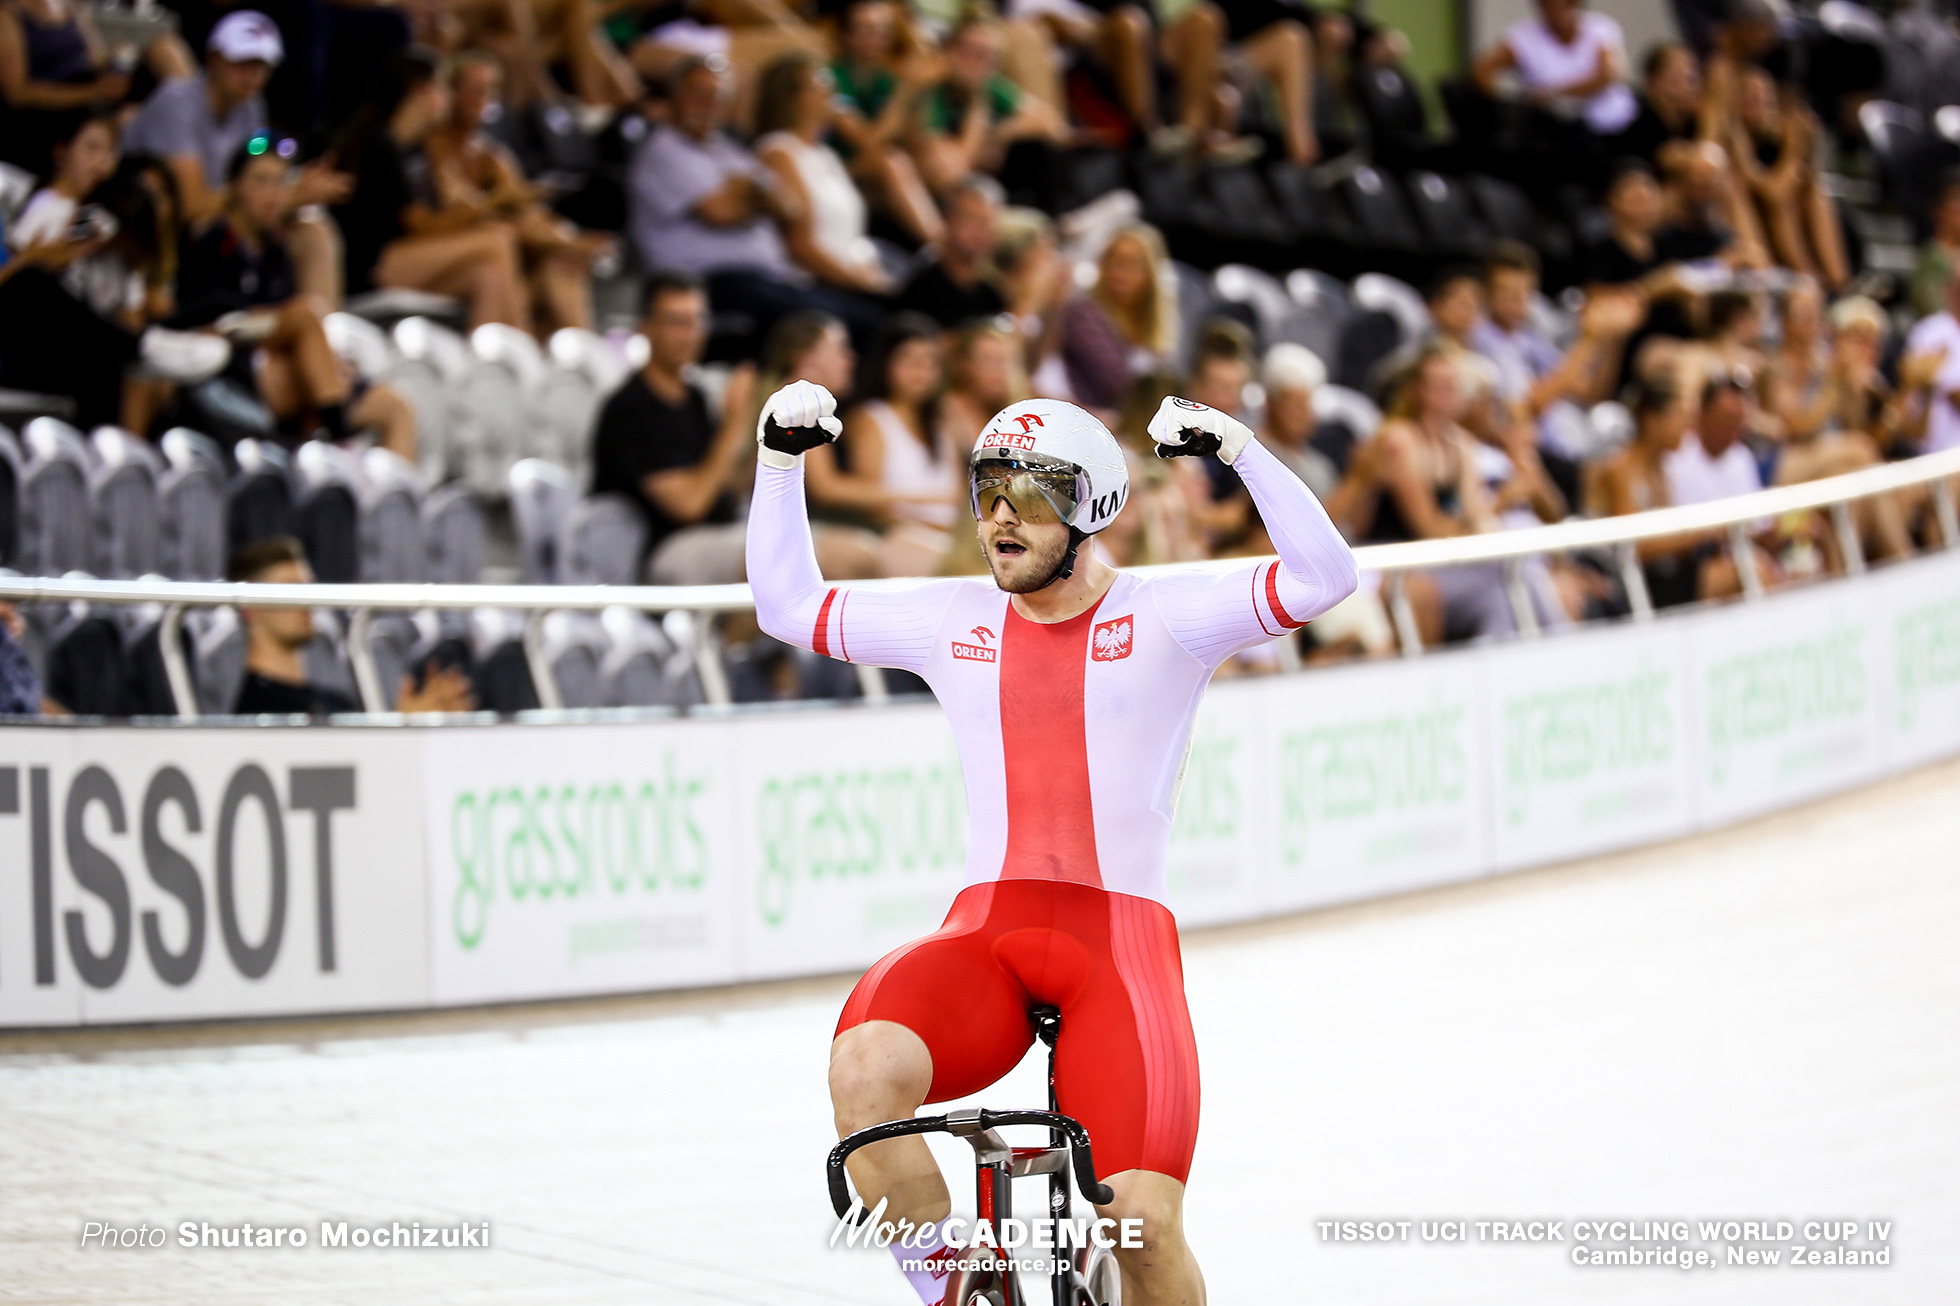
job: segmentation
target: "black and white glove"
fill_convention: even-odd
[[[836,399],[826,388],[813,382],[798,380],[779,389],[764,403],[758,422],[759,460],[767,465],[786,470],[794,467],[803,453],[819,445],[835,441],[841,433],[842,422],[836,415]]]
[[[1147,427],[1159,457],[1217,455],[1229,465],[1252,439],[1253,431],[1243,423],[1221,411],[1179,397],[1167,397]]]

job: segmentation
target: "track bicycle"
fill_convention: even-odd
[[[1048,1216],[1057,1221],[1069,1221],[1072,1204],[1069,1172],[1091,1203],[1106,1204],[1114,1199],[1110,1188],[1096,1180],[1090,1138],[1081,1123],[1058,1111],[1055,1093],[1055,1050],[1061,1026],[1060,1011],[1051,1006],[1036,1006],[1029,1012],[1037,1036],[1049,1047],[1048,1110],[992,1111],[976,1108],[886,1122],[857,1131],[838,1143],[828,1155],[827,1177],[832,1203],[840,1220],[867,1220],[870,1215],[851,1194],[845,1164],[850,1154],[867,1145],[907,1135],[942,1132],[964,1139],[975,1150],[977,1223],[989,1225],[998,1246],[1005,1221],[1012,1217],[1012,1178],[1048,1175]],[[1049,1281],[1053,1306],[1121,1306],[1120,1275],[1112,1249],[1093,1242],[1088,1246],[1052,1251]],[[964,1306],[1030,1306],[1011,1264],[1018,1250],[975,1245],[959,1257],[964,1267],[952,1271],[945,1302]],[[1000,1136],[999,1128],[1020,1125],[1044,1126],[1049,1130],[1047,1146],[1015,1147]]]

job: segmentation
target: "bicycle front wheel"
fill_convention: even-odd
[[[1074,1300],[1068,1306],[1121,1306],[1121,1282],[1119,1268],[1112,1250],[1102,1246],[1093,1246],[1077,1260],[1078,1277]]]

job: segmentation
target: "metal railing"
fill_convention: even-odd
[[[1655,615],[1637,553],[1640,542],[1688,533],[1726,529],[1747,602],[1765,594],[1749,543],[1750,523],[1794,512],[1829,510],[1848,573],[1860,573],[1866,564],[1849,504],[1879,494],[1928,487],[1945,548],[1960,547],[1960,517],[1957,513],[1951,478],[1960,477],[1960,448],[1833,477],[1706,503],[1491,533],[1355,548],[1359,569],[1384,574],[1387,601],[1406,655],[1423,652],[1401,576],[1407,572],[1473,564],[1501,563],[1522,638],[1541,633],[1518,568],[1531,557],[1585,550],[1612,550],[1635,621],[1649,621]],[[654,613],[685,611],[707,617],[754,610],[747,584],[671,587],[460,584],[257,584],[0,577],[0,601],[164,604],[159,644],[179,717],[197,718],[195,687],[178,635],[189,608],[243,605],[342,609],[354,612],[347,643],[363,708],[373,713],[390,711],[367,635],[376,612],[488,608],[526,611],[521,644],[542,708],[564,707],[543,648],[543,621],[552,612],[625,608]],[[709,620],[692,622],[690,649],[708,703],[725,706],[732,700]],[[1255,559],[1236,558],[1135,568],[1137,574],[1245,567]],[[871,702],[888,697],[881,670],[859,666],[860,683]],[[1291,641],[1280,643],[1283,669],[1298,669],[1298,652]],[[848,582],[866,588],[892,588],[912,581]]]

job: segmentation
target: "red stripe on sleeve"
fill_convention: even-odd
[[[837,622],[838,630],[838,639],[841,658],[848,663],[851,659],[848,650],[844,620],[847,609],[850,592],[844,590],[842,600],[839,605]]]
[[[1286,613],[1279,596],[1277,582],[1277,574],[1280,564],[1276,561],[1268,569],[1266,578],[1265,595],[1269,608],[1277,622],[1285,629],[1297,629],[1306,623],[1294,620]]]
[[[830,644],[827,627],[832,606],[838,595],[838,590],[833,587],[826,594],[816,620],[813,638],[813,650],[822,656],[830,656]]]

